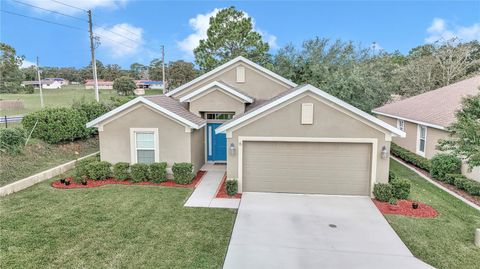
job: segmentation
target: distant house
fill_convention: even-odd
[[[67,80],[63,78],[46,78],[43,80],[48,81],[56,81],[61,82],[59,83],[63,86],[68,85],[70,84],[69,80]]]
[[[98,88],[101,89],[113,89],[113,81],[98,80]],[[85,89],[94,89],[95,87],[94,80],[93,80],[90,79],[85,81]]]
[[[49,79],[45,79],[41,81],[42,87],[44,89],[59,89],[63,86],[62,81],[58,80]],[[31,85],[36,88],[39,88],[39,82],[37,81],[24,81],[20,84],[23,86]]]
[[[163,89],[163,83],[162,81],[144,80],[135,80],[135,82],[138,90],[139,89]]]

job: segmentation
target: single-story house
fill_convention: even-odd
[[[137,87],[137,89],[163,89],[163,83],[162,81],[146,80],[135,80],[135,83]]]
[[[69,80],[62,78],[45,78],[45,80],[53,81],[57,81],[60,82],[60,83],[62,86],[69,85]]]
[[[405,137],[404,132],[311,85],[298,85],[243,57],[238,57],[163,95],[138,97],[88,123],[86,127],[97,127],[99,132],[101,159],[110,162],[148,163],[166,161],[170,167],[176,162],[189,162],[194,164],[194,170],[198,171],[205,163],[226,163],[227,178],[238,179],[239,192],[249,191],[332,194],[347,195],[370,195],[375,182],[388,182],[389,164],[388,154],[393,136]]]
[[[58,80],[47,79],[43,79],[41,82],[42,88],[45,89],[60,89],[62,86],[62,82]],[[31,85],[35,88],[39,88],[39,84],[38,80],[36,81],[24,81],[20,84],[23,86]]]
[[[439,152],[436,148],[439,140],[449,138],[449,133],[446,128],[456,121],[455,112],[461,108],[461,103],[463,98],[480,93],[479,89],[480,83],[480,76],[476,76],[453,84],[412,97],[387,104],[372,111],[378,116],[378,118],[407,133],[405,138],[394,137],[393,142],[406,149],[419,155],[429,159]],[[476,168],[469,172],[466,165],[462,165],[462,173],[468,177],[475,180],[480,181],[480,168]]]
[[[113,81],[98,80],[98,88],[101,89],[113,89]],[[89,79],[85,81],[85,89],[95,89],[95,84],[93,79]]]

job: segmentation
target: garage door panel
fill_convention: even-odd
[[[341,143],[285,142],[258,142],[248,141],[244,143],[243,176],[243,191],[281,192],[365,195],[369,195],[370,163],[370,156],[371,146],[367,144]]]

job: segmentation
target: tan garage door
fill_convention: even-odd
[[[371,160],[371,144],[345,143],[297,142],[265,142],[243,141],[243,191],[260,192],[312,193],[321,194],[362,195],[369,195]]]

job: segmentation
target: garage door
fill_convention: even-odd
[[[314,193],[319,194],[364,195],[369,195],[371,161],[371,144],[347,143],[292,142],[265,142],[243,141],[243,191],[258,192]]]

